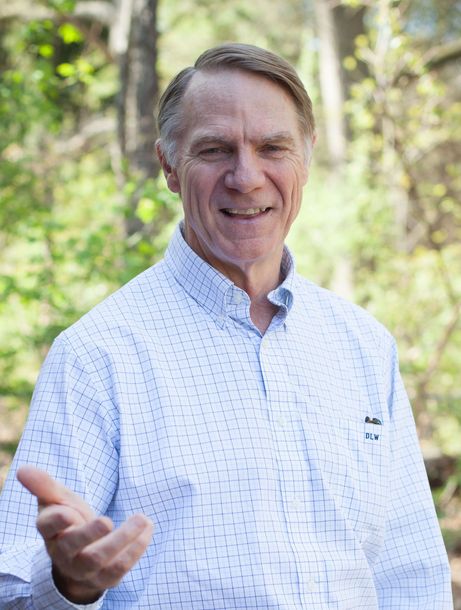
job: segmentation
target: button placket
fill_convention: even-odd
[[[312,488],[311,473],[306,458],[302,439],[304,434],[297,406],[295,391],[287,370],[287,364],[279,355],[279,342],[275,332],[264,335],[260,344],[260,363],[267,394],[268,416],[272,425],[274,443],[280,475],[280,485],[279,489],[281,505],[293,554],[293,558],[299,575],[300,593],[306,607],[310,605],[317,595],[324,595],[321,575],[315,571],[316,562],[311,562],[312,556],[315,556],[315,549],[310,555],[308,531],[312,520],[311,506]]]
[[[234,295],[233,296],[233,301],[235,305],[240,305],[242,302],[244,297],[241,291],[235,291]]]

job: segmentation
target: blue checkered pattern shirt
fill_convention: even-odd
[[[263,337],[251,321],[248,295],[192,252],[177,229],[163,261],[141,274],[58,337],[42,369],[32,403],[30,416],[0,501],[0,609],[67,610],[74,607],[54,589],[48,558],[35,528],[36,502],[13,478],[19,463],[32,463],[44,469],[87,499],[96,512],[110,516],[117,526],[134,512],[143,512],[156,524],[153,540],[145,555],[120,584],[88,608],[182,610],[377,610],[448,610],[452,608],[449,571],[418,444],[411,410],[400,379],[394,343],[388,332],[365,312],[296,275],[290,254],[285,250],[282,266],[286,280],[268,296],[279,309]]]

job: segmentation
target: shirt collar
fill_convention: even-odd
[[[192,250],[183,237],[183,222],[176,227],[165,254],[165,262],[172,272],[175,278],[188,294],[219,322],[225,323],[225,319],[229,316],[237,320],[245,317],[245,311],[249,318],[249,300],[248,295],[225,276],[200,257]],[[283,322],[293,305],[293,293],[295,282],[295,269],[294,258],[289,250],[285,245],[282,257],[281,268],[285,279],[279,286],[268,294],[268,299],[280,308],[278,316]]]

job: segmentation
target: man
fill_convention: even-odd
[[[0,506],[0,608],[214,609],[448,610],[451,606],[449,570],[418,446],[412,415],[399,376],[395,346],[389,334],[364,311],[298,277],[283,242],[299,210],[315,136],[310,100],[293,69],[279,57],[254,46],[232,44],[210,49],[171,83],[160,103],[158,155],[170,189],[181,197],[185,214],[163,259],[99,305],[56,339],[39,378],[27,425],[5,487]]]

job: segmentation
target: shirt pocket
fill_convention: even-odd
[[[352,529],[355,537],[370,563],[374,562],[383,542],[388,501],[389,445],[386,425],[365,423],[359,415],[356,420],[346,419],[333,421],[314,415],[305,415],[301,416],[304,433],[305,454],[311,474],[311,479],[317,481],[315,493],[321,493],[333,503],[337,521],[341,521],[348,530]]]

